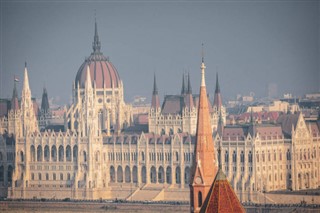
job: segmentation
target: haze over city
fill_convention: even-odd
[[[267,85],[273,83],[277,85],[279,96],[285,93],[291,93],[297,97],[306,93],[319,91],[319,37],[319,1],[220,1],[206,2],[184,1],[180,2],[144,1],[129,2],[125,1],[88,2],[84,1],[1,1],[1,18],[0,97],[5,98],[12,96],[13,80],[15,74],[22,80],[24,61],[28,63],[30,83],[33,97],[41,98],[43,85],[47,88],[49,97],[54,97],[57,103],[65,104],[70,102],[72,84],[78,70],[84,59],[90,55],[92,48],[95,14],[103,53],[108,56],[117,69],[125,87],[125,99],[130,102],[135,95],[145,96],[150,100],[154,73],[156,73],[161,100],[164,94],[179,94],[183,72],[190,72],[193,89],[199,88],[200,81],[199,68],[201,57],[201,43],[204,43],[204,48],[207,71],[208,92],[212,94],[214,90],[215,74],[219,72],[221,89],[225,99],[234,98],[238,93],[245,94],[253,92],[258,96],[266,96]],[[22,83],[17,90],[21,91]]]

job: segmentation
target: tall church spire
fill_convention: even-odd
[[[98,34],[97,23],[96,18],[95,20],[95,31],[94,36],[93,49],[94,53],[99,53],[101,48],[101,43],[100,43]]]
[[[199,102],[198,111],[197,126],[196,139],[194,158],[191,174],[190,189],[190,194],[191,212],[199,212],[204,200],[209,192],[210,188],[218,169],[216,160],[215,156],[215,152],[212,134],[208,102],[205,81],[205,66],[203,57],[202,56],[201,71],[201,82]]]
[[[154,81],[153,88],[152,99],[151,108],[156,109],[160,108],[160,103],[158,94],[158,90],[156,82],[156,76],[154,73]]]

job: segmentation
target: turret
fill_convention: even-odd
[[[220,87],[218,77],[218,72],[216,75],[216,85],[214,98],[213,107],[217,107],[215,108],[220,111],[221,109],[222,104],[222,100],[220,92]]]
[[[154,73],[154,80],[153,89],[152,98],[151,109],[152,107],[155,111],[156,110],[160,108],[160,103],[158,94],[158,90],[156,82],[156,76]]]
[[[43,114],[47,114],[49,111],[49,103],[47,91],[45,87],[44,86],[43,91],[41,105],[41,111]]]

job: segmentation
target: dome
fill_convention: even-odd
[[[93,86],[95,81],[97,89],[110,88],[118,88],[120,85],[120,78],[118,73],[114,65],[110,62],[108,57],[106,57],[100,52],[101,44],[99,40],[97,29],[97,23],[95,23],[95,32],[93,46],[93,51],[91,54],[84,62],[80,67],[77,73],[75,80],[75,86],[77,87],[79,83],[80,88],[84,88],[87,77],[87,66],[89,66],[92,83]]]

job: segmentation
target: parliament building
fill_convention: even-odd
[[[72,92],[73,102],[71,106],[65,109],[62,117],[63,123],[58,129],[47,127],[51,118],[46,89],[43,96],[40,110],[32,97],[29,81],[27,64],[24,69],[23,87],[20,99],[15,84],[11,100],[1,101],[0,106],[7,112],[0,115],[0,197],[16,198],[77,199],[85,200],[101,199],[154,200],[171,200],[190,201],[190,184],[198,121],[199,95],[192,94],[190,75],[183,77],[181,95],[166,95],[161,107],[158,95],[158,90],[155,77],[150,110],[148,116],[148,130],[137,133],[124,131],[133,124],[132,106],[124,101],[123,83],[114,65],[101,53],[101,45],[98,34],[97,23],[95,25],[93,51],[80,67],[76,75]],[[212,134],[213,151],[221,147],[220,153],[215,151],[215,165],[221,158],[221,169],[241,201],[249,200],[254,201],[257,194],[269,191],[315,189],[320,187],[320,121],[307,121],[301,112],[293,114],[281,114],[274,123],[258,123],[252,115],[250,123],[226,125],[227,110],[222,104],[219,81],[217,77],[213,103],[207,101],[209,117],[208,121]],[[205,68],[203,60],[200,68],[204,72]]]

